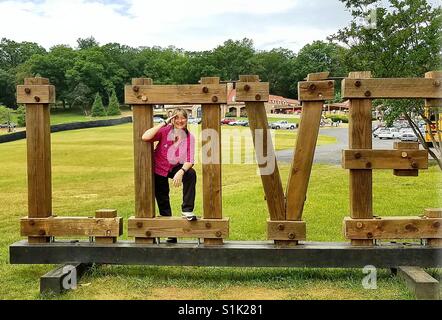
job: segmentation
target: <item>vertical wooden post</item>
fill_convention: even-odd
[[[264,175],[261,174],[261,178],[263,185],[271,221],[285,221],[285,206],[284,193],[275,155],[274,171],[270,174]],[[270,133],[268,129],[268,121],[264,102],[245,102],[251,132],[256,152],[256,137],[255,132],[258,130],[263,130],[263,150],[265,154],[275,154],[275,153],[272,141],[266,137]],[[259,77],[255,75],[243,75],[239,77],[241,82],[259,82]],[[262,155],[257,154],[257,158],[261,157]],[[271,142],[268,145],[268,139]]]
[[[324,101],[302,101],[302,115],[296,145],[295,152],[288,180],[287,192],[286,197],[287,201],[286,212],[287,220],[294,221],[300,221],[302,217],[304,205],[306,198],[308,187],[319,131],[320,124]],[[317,74],[309,74],[306,81],[317,81],[324,80],[329,76],[329,72]],[[301,93],[298,94],[301,98]]]
[[[153,159],[153,143],[149,143],[142,141],[142,136],[145,131],[153,127],[153,105],[133,105],[133,122],[134,162],[135,184],[135,214],[136,218],[155,218],[155,189],[154,182]],[[132,86],[143,85],[153,85],[152,79],[144,78],[137,78],[132,80]],[[154,243],[155,239],[147,237],[145,238],[135,238],[135,242],[140,244],[147,243]]]
[[[371,99],[350,99],[349,122],[349,149],[372,149],[372,103]],[[350,212],[352,218],[365,219],[373,219],[372,194],[372,170],[350,170]],[[367,71],[365,72],[351,72],[348,78],[355,79],[364,79],[371,78],[371,72]],[[373,246],[373,240],[356,240],[352,239],[351,242],[353,246]],[[368,92],[366,94],[368,98],[371,94]]]
[[[209,163],[203,158],[202,170],[203,178],[203,217],[206,219],[222,219],[222,198],[221,147],[221,110],[220,104],[209,104],[207,105],[202,105],[202,131],[204,136],[205,130],[211,130],[215,136],[211,136],[211,140],[207,141],[203,141],[203,144],[209,144],[210,153],[209,155],[211,160]],[[206,77],[201,79],[201,85],[219,84],[221,78],[215,77]],[[204,239],[205,245],[218,245],[223,243],[223,239]],[[210,95],[210,91],[206,93]],[[213,96],[214,101],[217,100]]]
[[[51,173],[51,151],[50,128],[50,110],[49,104],[40,104],[36,102],[40,100],[38,96],[34,97],[36,103],[26,104],[26,124],[27,146],[27,164],[28,186],[28,218],[46,218],[52,216],[52,196]],[[49,85],[49,80],[44,78],[27,78],[24,82],[24,86],[45,85]],[[44,237],[43,233],[41,237],[28,237],[29,243],[45,243],[50,241],[50,237]],[[26,89],[31,96],[33,93],[31,87]]]

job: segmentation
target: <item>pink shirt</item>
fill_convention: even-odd
[[[179,130],[177,134],[180,137],[179,142],[175,143],[175,137],[172,125],[167,125],[160,129],[151,141],[152,142],[159,141],[154,151],[154,170],[155,174],[166,177],[173,167],[174,167],[178,164],[184,164],[185,162],[194,163],[195,141],[194,136],[189,132],[188,136],[183,130]]]

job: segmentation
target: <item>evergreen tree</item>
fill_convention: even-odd
[[[101,117],[106,116],[106,111],[103,104],[102,99],[99,93],[97,93],[92,107],[91,114],[94,117]]]
[[[112,89],[111,96],[109,100],[109,104],[108,106],[107,113],[109,116],[120,115],[121,115],[120,106],[116,93],[114,89]]]

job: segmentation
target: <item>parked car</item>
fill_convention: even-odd
[[[231,124],[229,123],[233,122],[237,120],[234,118],[224,118],[221,120],[221,124]]]
[[[289,123],[288,121],[282,120],[281,121],[273,122],[275,123],[270,123],[269,127],[272,129],[295,129],[297,126],[297,124],[293,123]]]
[[[189,117],[188,120],[188,124],[200,124],[202,120],[201,118],[197,118]]]
[[[159,117],[154,117],[153,119],[154,123],[160,123],[165,121],[163,118]]]
[[[376,138],[378,137],[379,133],[383,130],[385,130],[385,128],[381,127],[377,127],[372,133],[373,137]]]
[[[390,132],[392,133],[394,139],[399,138],[400,134],[399,129],[397,128],[390,128]]]
[[[246,120],[239,120],[231,122],[228,124],[231,126],[248,126],[249,124],[250,123]]]
[[[400,136],[400,140],[403,141],[410,141],[417,142],[418,140],[417,136],[413,133],[411,133],[407,132],[409,133],[404,133]]]
[[[379,139],[393,139],[394,137],[392,132],[388,129],[382,129],[378,134]]]

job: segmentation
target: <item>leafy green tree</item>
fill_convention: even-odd
[[[87,38],[78,38],[77,41],[78,49],[81,50],[88,49],[99,46],[99,44],[94,37],[89,37]]]
[[[14,76],[15,75],[0,68],[0,103],[9,107],[15,107],[16,103],[15,91],[16,89],[16,82]]]
[[[109,105],[107,109],[107,115],[112,116],[117,115],[121,115],[120,105],[114,89],[111,92],[111,96],[109,100]]]
[[[22,42],[20,43],[4,38],[0,42],[0,69],[6,70],[10,70],[16,67],[25,62],[35,54],[45,54],[46,50],[42,47],[35,43],[27,42]]]
[[[79,83],[68,95],[68,99],[70,102],[71,107],[74,108],[79,107],[82,111],[84,115],[88,116],[89,114],[90,107],[94,99],[94,97],[92,93],[92,91],[88,86],[83,83]]]
[[[20,105],[17,110],[17,122],[18,126],[23,127],[27,126],[26,125],[26,107],[22,105]]]
[[[101,117],[106,116],[106,111],[103,104],[101,96],[98,92],[95,97],[95,98],[94,102],[92,106],[91,115],[94,117]]]
[[[341,0],[351,12],[353,17],[351,24],[330,37],[330,40],[348,47],[346,54],[346,65],[353,70],[371,70],[375,77],[422,77],[426,71],[440,70],[441,66],[442,21],[441,14],[441,7],[434,7],[426,0],[391,0],[387,1],[373,0]],[[387,121],[391,122],[403,113],[408,120],[410,125],[418,136],[421,143],[438,162],[442,170],[442,146],[440,142],[433,142],[435,148],[431,149],[418,129],[415,113],[427,121],[424,111],[423,101],[417,100],[387,100],[376,102],[382,104],[388,115]],[[358,23],[363,19],[367,20],[371,19],[371,25]],[[375,7],[372,11],[364,10],[367,5]]]

